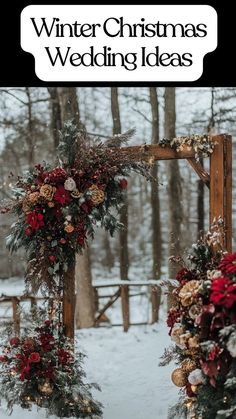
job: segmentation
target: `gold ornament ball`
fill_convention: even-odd
[[[191,385],[191,388],[192,392],[196,394],[198,391],[198,386],[196,385]]]
[[[39,390],[41,394],[46,395],[51,395],[53,392],[53,387],[49,381],[50,380],[46,380],[43,384],[39,384],[38,386],[38,390]]]
[[[180,364],[182,365],[182,369],[187,373],[189,373],[193,371],[197,366],[195,361],[190,359],[186,359]]]
[[[187,375],[185,371],[181,368],[177,368],[172,372],[171,379],[174,384],[178,387],[184,387],[187,383]]]

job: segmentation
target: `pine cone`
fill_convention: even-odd
[[[71,196],[76,199],[80,198],[82,194],[81,192],[80,192],[76,189],[71,192]]]

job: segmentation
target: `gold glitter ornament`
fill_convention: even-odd
[[[39,392],[44,395],[51,395],[53,392],[53,387],[50,382],[47,378],[43,384],[39,384],[38,387]]]
[[[56,188],[48,184],[45,184],[41,186],[40,191],[40,195],[45,199],[49,201],[52,201],[54,193],[56,192]]]
[[[195,336],[191,337],[188,340],[188,347],[191,349],[195,349],[199,347],[199,345],[198,338]]]
[[[191,385],[191,391],[196,394],[198,391],[198,386],[196,385]]]
[[[197,366],[195,361],[190,359],[185,359],[181,364],[182,368],[186,373],[190,373],[191,372],[195,369],[196,369]]]
[[[178,387],[183,387],[187,384],[188,380],[187,379],[187,375],[185,371],[181,368],[177,368],[172,372],[171,377],[172,382]]]
[[[98,185],[92,185],[88,190],[90,193],[90,200],[94,206],[98,206],[100,204],[104,201],[105,195],[103,191],[96,186]]]
[[[188,282],[181,288],[181,289],[179,293],[179,297],[181,301],[181,304],[185,307],[189,306],[193,303],[195,296],[199,291],[201,286],[201,282],[197,280],[192,280]]]

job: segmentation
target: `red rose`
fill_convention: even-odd
[[[128,185],[128,181],[124,178],[120,180],[119,183],[119,187],[122,189],[126,189]]]
[[[50,255],[49,258],[50,262],[53,263],[55,262],[55,256],[54,255]]]
[[[0,362],[7,362],[8,360],[7,356],[3,355],[4,356],[0,356]]]
[[[33,231],[34,230],[38,230],[40,227],[44,226],[44,222],[43,215],[40,213],[35,212],[37,211],[32,211],[28,214],[27,215],[27,222]]]
[[[28,357],[30,363],[36,363],[40,362],[40,354],[37,352],[32,352],[29,357],[29,359]]]
[[[65,238],[61,238],[60,241],[61,244],[65,244],[66,243],[66,239]]]
[[[213,279],[211,286],[211,291],[210,300],[213,304],[221,306],[227,308],[231,308],[235,302],[236,300],[236,283],[235,283],[227,278],[222,277],[218,277],[218,278]]]
[[[54,195],[54,200],[58,202],[62,205],[64,205],[70,202],[71,201],[71,197],[69,192],[65,189],[63,185],[59,185],[61,186],[58,186],[56,191]]]
[[[219,268],[223,274],[227,276],[227,275],[232,276],[236,275],[236,251],[235,253],[228,255],[223,258],[220,263]]]
[[[50,320],[46,320],[45,323],[46,326],[50,326],[51,322]]]
[[[20,339],[18,337],[14,337],[10,339],[10,345],[13,346],[18,346],[20,342]]]

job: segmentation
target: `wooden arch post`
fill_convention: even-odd
[[[210,190],[209,197],[209,206],[210,210],[209,219],[210,226],[213,221],[219,217],[223,218],[225,229],[225,234],[222,238],[222,244],[228,252],[232,252],[232,137],[229,135],[218,135],[210,137],[214,144],[214,149],[210,159],[210,172],[209,174],[195,158],[195,151],[184,146],[181,151],[177,152],[169,147],[162,147],[158,144],[138,146],[126,147],[120,149],[121,152],[131,156],[137,161],[143,160],[150,161],[160,160],[183,159],[187,160],[199,177]],[[74,323],[75,307],[75,263],[68,268],[64,276],[63,299],[63,324],[65,328],[65,333],[67,337],[74,339],[74,331],[75,327]],[[123,313],[123,319],[124,325],[127,319]]]
[[[222,217],[225,228],[225,234],[222,238],[222,245],[228,252],[232,252],[232,137],[229,135],[220,135],[212,137],[212,141],[214,141],[214,150],[210,158],[210,192],[209,196],[210,224],[212,224],[213,220]]]

